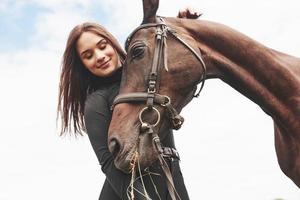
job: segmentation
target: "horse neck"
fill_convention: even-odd
[[[202,52],[204,60],[207,64],[207,78],[219,78],[259,105],[263,110],[273,117],[274,120],[282,122],[287,120],[294,119],[300,114],[300,109],[295,110],[296,106],[300,108],[300,93],[299,87],[300,83],[300,59],[281,53],[266,47],[246,36],[230,28],[223,25],[205,21],[195,20],[186,24],[185,28],[194,38],[198,43],[198,47]]]

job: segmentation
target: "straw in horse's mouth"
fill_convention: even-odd
[[[136,164],[138,159],[139,159],[138,156],[138,152],[139,151],[135,150],[130,161],[130,169],[132,174],[132,171],[136,170],[135,169]]]
[[[128,153],[132,155],[127,156],[130,158],[130,169],[129,169],[132,174],[135,169],[135,167],[139,158],[139,151],[138,153],[139,148],[138,150],[139,144],[139,138],[137,142],[132,148],[133,151],[131,151]]]

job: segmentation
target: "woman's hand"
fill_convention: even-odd
[[[187,8],[181,9],[179,11],[177,17],[180,18],[195,19],[199,18],[199,17],[203,14],[199,12],[194,10],[195,9],[193,9],[189,7],[185,7]]]

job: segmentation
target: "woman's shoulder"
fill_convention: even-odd
[[[87,97],[85,103],[85,110],[90,110],[88,111],[95,110],[105,110],[105,111],[109,110],[116,95],[118,94],[119,88],[117,84],[115,84],[108,86],[99,88],[96,90],[87,95]]]

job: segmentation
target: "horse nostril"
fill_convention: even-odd
[[[116,138],[112,138],[109,143],[109,149],[110,151],[113,155],[115,157],[117,156],[120,150],[120,145]]]

